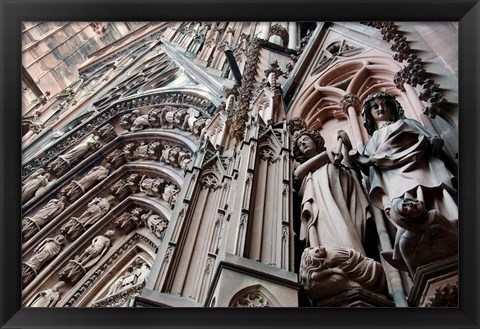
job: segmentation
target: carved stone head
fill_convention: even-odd
[[[372,110],[376,105],[377,102],[381,100],[384,101],[385,105],[389,110],[391,114],[391,118],[388,120],[394,122],[405,118],[403,109],[398,101],[392,96],[385,92],[379,92],[369,95],[365,100],[362,109],[363,124],[367,131],[370,136],[373,135],[373,132],[378,129],[376,123],[375,119],[372,114]]]
[[[416,199],[404,198],[395,198],[392,202],[392,204],[385,205],[384,209],[387,217],[397,226],[403,228],[407,230],[411,230],[423,224],[427,219],[428,213],[423,202]]]
[[[294,157],[298,162],[302,163],[304,162],[313,156],[322,152],[325,151],[325,142],[323,138],[318,130],[311,130],[301,129],[295,133],[294,137],[293,150]]]

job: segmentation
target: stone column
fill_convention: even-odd
[[[360,146],[363,146],[363,141],[361,132],[360,127],[358,121],[358,116],[357,114],[360,108],[360,104],[359,99],[356,95],[352,94],[345,94],[340,101],[340,106],[342,109],[348,116],[354,139],[354,143],[357,148],[361,149]]]
[[[297,23],[295,22],[289,22],[288,25],[289,40],[288,44],[288,48],[291,49],[296,49],[297,45],[298,47],[297,40]]]

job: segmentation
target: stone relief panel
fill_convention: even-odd
[[[230,307],[272,307],[274,306],[270,301],[262,292],[258,291],[254,291],[249,293],[244,296],[240,297],[234,302],[232,304]]]

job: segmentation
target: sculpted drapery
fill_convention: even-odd
[[[366,144],[361,157],[357,156],[357,161],[367,169],[370,182],[369,198],[372,204],[382,209],[395,198],[404,197],[414,197],[424,202],[428,209],[436,209],[451,219],[458,219],[458,212],[451,196],[455,191],[452,182],[453,175],[449,172],[442,160],[437,157],[443,144],[443,140],[427,131],[418,121],[405,118],[400,104],[391,96],[385,93],[376,93],[369,96],[364,103],[362,114],[364,118],[364,124],[372,138]]]
[[[296,169],[294,175],[296,179],[303,179],[301,191],[302,199],[301,226],[300,239],[309,247],[325,246],[334,247],[349,247],[365,255],[362,242],[364,238],[366,221],[370,216],[368,209],[369,205],[355,172],[350,168],[346,167],[335,159],[336,155],[324,148],[324,141],[319,132],[302,129],[294,134],[294,155],[301,164]]]

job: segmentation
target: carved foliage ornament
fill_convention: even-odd
[[[407,62],[404,68],[395,74],[394,82],[398,90],[405,91],[404,82],[414,87],[421,84],[423,89],[419,96],[421,100],[430,102],[430,106],[425,107],[423,113],[430,116],[433,119],[444,109],[448,102],[438,90],[438,86],[431,79],[427,80],[427,72],[423,67],[422,60],[413,54],[409,45],[403,32],[399,31],[397,26],[392,22],[360,22],[366,25],[379,29],[383,35],[383,39],[389,42],[393,42],[391,49],[396,52],[392,58],[400,62],[406,61]],[[432,86],[437,86],[433,91]]]
[[[273,307],[273,304],[269,301],[267,297],[259,291],[253,291],[255,292],[251,292],[245,296],[240,298],[234,303],[233,307]]]

